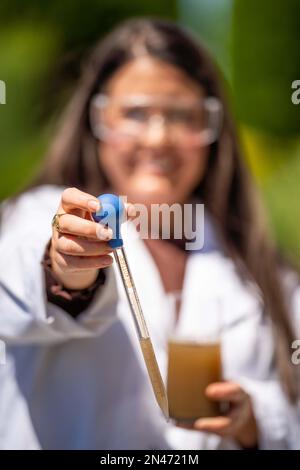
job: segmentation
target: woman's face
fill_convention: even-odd
[[[99,156],[100,162],[113,191],[121,195],[127,195],[129,202],[146,204],[157,203],[183,203],[187,200],[204,175],[207,162],[208,148],[190,144],[189,139],[184,140],[184,145],[178,137],[181,133],[181,127],[178,132],[176,126],[180,126],[181,120],[192,119],[182,115],[187,105],[188,110],[202,99],[204,91],[182,71],[177,67],[149,57],[142,57],[129,62],[116,72],[108,84],[106,94],[109,98],[107,109],[107,119],[119,124],[115,128],[125,121],[129,129],[133,120],[133,131],[130,138],[109,138],[99,142]],[[133,103],[141,98],[146,102],[145,107],[141,106],[134,107]],[[117,107],[122,103],[130,102],[130,106]],[[167,125],[165,116],[172,113]],[[109,103],[118,103],[110,108]],[[145,120],[150,123],[145,127]],[[177,103],[180,109],[176,109]]]

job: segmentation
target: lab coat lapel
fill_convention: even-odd
[[[182,293],[181,305],[181,309],[178,322],[175,331],[175,336],[182,336],[194,340],[198,340],[219,328],[218,301],[218,287],[217,282],[213,283],[211,281],[213,275],[214,263],[215,258],[219,254],[211,254],[193,253],[188,256]]]

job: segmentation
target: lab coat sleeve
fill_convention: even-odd
[[[0,338],[6,343],[18,344],[59,342],[75,338],[81,338],[102,334],[116,319],[116,290],[113,270],[108,267],[105,285],[101,286],[90,305],[77,319],[73,319],[69,314],[59,307],[47,301],[43,269],[39,258],[35,252],[17,252],[11,253],[7,250],[2,251],[2,246],[0,250],[1,264],[0,295]]]
[[[258,429],[258,447],[262,450],[272,450],[287,449],[291,448],[291,443],[289,439],[288,422],[288,403],[278,380],[270,381],[259,381],[246,378],[239,381],[244,390],[250,395]]]
[[[300,398],[294,405],[290,402],[281,385],[279,379],[266,381],[257,381],[248,379],[242,379],[241,384],[251,397],[255,415],[257,420],[259,432],[259,448],[264,449],[300,449]],[[294,364],[296,376],[300,385],[300,287],[296,288],[291,296],[291,303],[292,323],[294,327],[295,337],[297,344],[298,352],[291,347],[291,360]],[[296,354],[293,360],[293,352]]]
[[[22,344],[59,342],[75,338],[82,338],[102,334],[116,319],[117,291],[113,269],[106,268],[106,282],[98,291],[88,308],[75,319],[62,309],[52,304],[47,301],[44,274],[41,262],[45,248],[51,234],[51,216],[55,209],[40,211],[35,200],[42,200],[50,192],[46,189],[33,198],[27,197],[26,204],[21,201],[14,212],[22,213],[23,218],[11,216],[9,227],[6,225],[0,240],[0,339],[7,343]],[[33,220],[38,221],[34,227]]]

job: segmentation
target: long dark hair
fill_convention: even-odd
[[[191,36],[174,23],[156,19],[134,19],[125,22],[96,47],[84,68],[81,80],[69,105],[47,158],[34,185],[47,184],[74,186],[97,196],[107,184],[104,173],[101,169],[97,152],[97,143],[92,134],[89,121],[89,106],[93,95],[103,89],[106,83],[121,66],[142,54],[147,54],[178,67],[206,90],[207,95],[216,96],[222,101],[224,108],[224,122],[221,134],[217,142],[211,145],[207,171],[195,192],[200,197],[214,218],[226,251],[235,262],[237,268],[259,287],[264,301],[264,310],[271,317],[273,329],[276,359],[282,383],[291,401],[295,401],[297,397],[297,384],[290,358],[290,345],[294,338],[288,318],[288,309],[280,278],[281,274],[275,247],[268,233],[258,198],[241,157],[237,138],[220,86],[220,80],[213,64],[207,54]]]

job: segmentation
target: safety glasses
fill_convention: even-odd
[[[222,122],[222,103],[215,97],[206,97],[200,100],[147,95],[131,95],[120,98],[113,98],[103,94],[98,94],[91,100],[90,115],[90,120],[93,133],[96,138],[108,142],[117,142],[124,141],[135,144],[143,144],[153,137],[153,133],[171,144],[181,146],[191,146],[200,147],[209,145],[217,140],[220,133]]]

